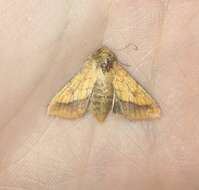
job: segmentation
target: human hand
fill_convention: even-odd
[[[121,1],[95,1],[91,0],[67,1],[29,1],[25,0],[17,1],[5,0],[0,2],[0,49],[0,84],[1,88],[0,103],[1,107],[0,128],[0,189],[68,190],[107,190],[112,189],[121,190],[133,189],[137,190],[182,189],[198,189],[199,162],[198,155],[199,144],[198,139],[199,131],[197,127],[199,123],[198,114],[198,106],[199,56],[198,19],[197,14],[199,5],[195,0],[185,1],[172,0],[168,3],[164,1],[133,1],[129,0]],[[138,122],[131,122],[117,115],[110,114],[103,125],[97,123],[93,116],[89,114],[80,119],[72,121],[50,117],[46,115],[47,105],[56,92],[82,67],[85,58],[103,44],[107,45],[111,49],[121,49],[114,51],[121,62],[132,66],[126,68],[158,101],[162,110],[162,115],[159,120]],[[123,48],[130,43],[135,44],[138,48],[137,52],[131,46]]]

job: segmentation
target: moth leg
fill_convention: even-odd
[[[111,112],[114,112],[114,107],[116,95],[115,97],[115,90],[113,90],[113,94],[112,103]]]

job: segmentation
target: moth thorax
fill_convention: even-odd
[[[102,68],[102,71],[106,72],[110,71],[110,70],[113,66],[113,62],[105,62],[107,61],[100,63],[100,67]]]

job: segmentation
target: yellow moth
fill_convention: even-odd
[[[158,118],[160,115],[160,108],[156,102],[141,86],[138,82],[134,80],[130,74],[119,64],[117,58],[113,52],[106,47],[102,47],[87,59],[84,66],[79,73],[72,78],[58,93],[51,101],[48,107],[48,114],[50,115],[68,119],[74,119],[82,117],[89,111],[94,115],[99,122],[103,122],[111,110],[114,113],[122,114],[126,118],[130,120],[140,120]]]

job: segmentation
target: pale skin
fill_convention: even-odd
[[[134,1],[130,0],[118,1],[77,0],[69,1],[38,0],[32,1],[23,0],[19,1],[3,0],[0,4],[0,50],[0,82],[1,88],[0,103],[1,107],[0,128],[0,190],[11,189],[62,190],[68,189],[73,190],[129,189],[140,190],[170,189],[175,190],[199,189],[198,177],[199,173],[199,111],[199,86],[199,53],[198,21],[199,2],[192,0],[187,1],[177,0],[164,1],[152,0]],[[163,114],[159,120],[143,122],[130,122],[121,116],[110,114],[104,124],[99,124],[90,113],[83,118],[73,121],[52,118],[46,115],[47,104],[57,92],[74,74],[78,72],[87,56],[101,46],[104,44],[114,51],[121,63],[131,65],[127,69],[153,96],[159,102]],[[134,45],[138,47],[136,51]]]

